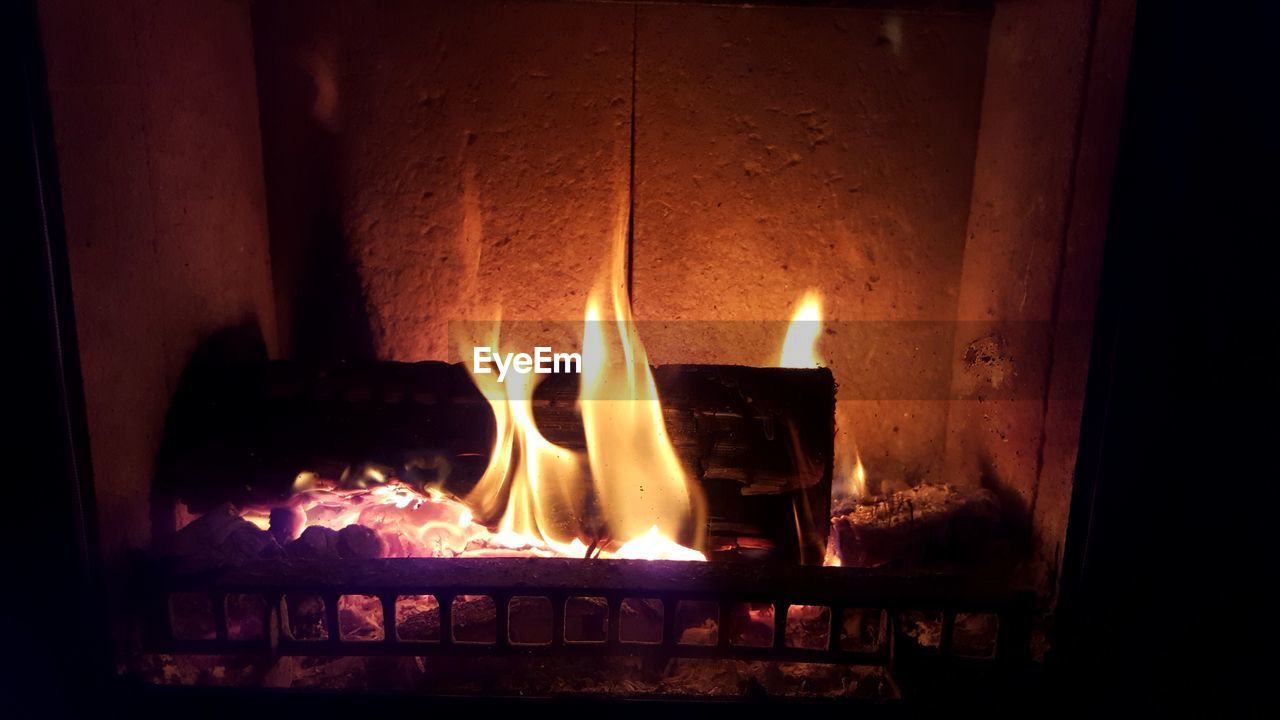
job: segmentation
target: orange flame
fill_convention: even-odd
[[[589,297],[584,315],[580,403],[587,448],[586,457],[548,441],[538,430],[532,412],[534,376],[512,373],[500,384],[492,374],[471,375],[492,406],[498,431],[488,468],[466,500],[486,521],[501,516],[495,541],[507,547],[543,546],[559,554],[583,556],[589,547],[599,547],[600,556],[657,559],[705,560],[702,553],[679,544],[676,538],[686,538],[695,548],[702,545],[705,524],[695,487],[686,476],[667,435],[656,386],[631,316],[630,300],[625,285],[626,242],[624,217],[615,232],[612,263]],[[496,323],[487,345],[498,348],[498,331]],[[611,317],[606,319],[603,307],[609,307]]]
[[[512,373],[500,384],[492,374],[472,375],[473,380],[488,400],[494,413],[497,429],[494,446],[485,472],[465,501],[487,520],[499,518],[495,540],[498,545],[511,549],[544,546],[560,554],[583,556],[586,548],[578,537],[586,487],[581,460],[575,452],[552,443],[541,434],[533,418],[532,401],[536,376]],[[496,321],[488,342],[491,347],[500,348],[498,326]]]
[[[632,316],[626,281],[625,217],[615,227],[611,267],[588,298],[583,333],[583,367],[580,403],[592,477],[612,536],[629,541],[645,536],[651,539],[639,547],[659,547],[652,539],[660,535],[668,544],[687,536],[695,548],[704,542],[705,519],[699,490],[686,476],[667,434],[656,386]],[[601,307],[609,307],[612,317],[606,318]]]

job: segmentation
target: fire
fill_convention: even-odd
[[[516,555],[678,560],[704,560],[705,506],[699,485],[688,477],[669,438],[655,382],[633,318],[627,285],[625,219],[613,237],[613,259],[586,301],[581,342],[582,371],[578,402],[586,445],[585,452],[559,446],[543,436],[534,418],[533,399],[539,375],[515,372],[500,381],[495,373],[472,373],[471,378],[489,402],[497,428],[486,468],[476,485],[461,500],[436,487],[414,487],[375,468],[364,468],[355,487],[301,472],[291,497],[281,504],[242,507],[240,516],[267,531],[287,548],[309,527],[340,531],[356,524],[374,532],[384,557],[451,557]],[[811,289],[802,296],[786,333],[777,364],[782,367],[813,368],[822,366],[816,347],[823,330],[822,297]],[[867,474],[847,426],[838,435],[835,449],[833,499],[855,499],[866,493]],[[501,322],[495,320],[483,342],[499,351]],[[482,338],[460,338],[463,345]]]
[[[538,431],[531,408],[536,376],[512,374],[500,385],[492,374],[471,375],[492,406],[498,430],[488,468],[466,501],[487,522],[499,517],[496,541],[509,547],[542,546],[558,554],[580,556],[594,550],[602,557],[705,560],[703,553],[680,544],[677,537],[696,547],[702,544],[705,524],[696,487],[687,477],[668,438],[654,379],[633,321],[625,280],[626,247],[624,217],[615,232],[612,263],[589,297],[584,314],[580,406],[587,449],[585,456],[550,442]],[[499,346],[496,324],[487,343],[493,348]]]
[[[503,381],[468,364],[472,379],[491,406],[497,429],[486,469],[475,486],[460,500],[436,488],[416,488],[369,467],[355,488],[303,472],[285,503],[241,508],[240,516],[268,532],[287,548],[308,528],[319,526],[335,532],[357,524],[373,531],[385,557],[522,555],[679,560],[704,560],[705,509],[699,486],[687,476],[668,437],[656,385],[632,317],[626,282],[626,216],[622,215],[615,231],[612,261],[588,298],[584,313],[580,407],[586,444],[585,453],[554,444],[541,433],[534,418],[533,399],[539,375],[519,372],[508,373]],[[484,337],[457,338],[460,344],[500,349],[500,321],[495,321]]]
[[[484,521],[497,520],[496,543],[509,548],[546,547],[559,554],[582,556],[586,550],[579,537],[586,489],[581,458],[571,450],[553,444],[541,434],[533,418],[532,401],[536,376],[513,373],[501,384],[490,374],[473,374],[472,378],[488,400],[494,413],[497,431],[486,472],[466,499],[467,505],[476,509]],[[491,347],[499,347],[499,330],[496,322],[489,341]]]
[[[582,372],[578,402],[586,445],[585,453],[549,441],[537,427],[532,406],[539,375],[516,372],[499,381],[498,375],[472,372],[472,378],[491,406],[497,428],[486,469],[474,487],[460,500],[435,487],[416,488],[369,467],[357,488],[302,473],[291,497],[280,505],[243,507],[240,515],[288,545],[307,528],[318,526],[337,531],[356,524],[375,531],[387,557],[518,555],[680,560],[704,560],[705,506],[699,485],[688,477],[669,438],[655,382],[633,318],[627,285],[625,216],[615,230],[611,263],[587,298],[581,342]],[[814,368],[823,365],[816,348],[823,331],[822,297],[811,289],[800,298],[776,360],[779,367]],[[833,495],[836,502],[865,495],[868,475],[847,427],[841,427],[835,447]],[[497,352],[500,348],[500,321],[494,321],[483,343]],[[481,338],[460,338],[462,345],[479,346]]]
[[[792,318],[787,331],[777,366],[787,368],[816,368],[822,365],[817,353],[817,343],[822,331],[822,307],[821,298],[817,291],[809,290],[802,297]]]
[[[686,476],[667,434],[656,386],[633,320],[626,282],[626,238],[620,222],[614,237],[611,267],[588,298],[583,333],[583,367],[580,403],[592,478],[611,534],[625,542],[656,533],[673,544],[675,538],[688,537],[694,547],[702,546],[705,527],[703,504],[696,485]]]

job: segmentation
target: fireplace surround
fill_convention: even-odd
[[[87,8],[54,1],[35,4],[62,210],[92,467],[93,545],[101,549],[114,665],[133,682],[461,694],[669,697],[817,696],[859,703],[1005,691],[1027,680],[1048,651],[1067,532],[1133,7],[1130,2],[1005,2],[775,4],[747,7],[693,3],[135,3]],[[805,458],[818,463],[819,525],[827,537],[831,490],[850,479],[836,457],[853,449],[867,485],[856,498],[924,525],[922,487],[991,494],[999,508],[988,556],[875,561],[875,567],[819,567],[826,540],[804,558],[805,523],[771,539],[786,552],[695,562],[563,558],[262,558],[208,567],[164,550],[196,517],[259,500],[242,464],[218,468],[234,479],[202,505],[167,462],[224,442],[235,415],[204,425],[184,421],[233,395],[244,372],[287,372],[291,362],[326,379],[420,363],[459,375],[456,321],[499,320],[511,336],[575,338],[599,268],[621,265],[626,297],[666,409],[667,433],[682,438],[670,410],[685,410],[713,447],[781,418],[695,401],[677,409],[681,372],[772,365],[804,289],[824,299],[818,371],[769,368],[761,387],[785,386],[799,372],[824,372],[829,384],[812,452],[778,449],[792,478]],[[517,599],[547,601],[551,640],[533,647],[515,641]],[[438,642],[403,641],[404,599],[429,596]],[[763,478],[757,456],[714,466],[700,454],[689,473],[707,488],[726,477]],[[381,620],[372,643],[345,634],[347,598],[367,598]],[[343,397],[369,417],[398,402],[348,385]],[[587,657],[620,664],[579,687],[563,679]],[[546,678],[543,686],[476,682],[496,666]],[[454,454],[482,461],[492,433],[485,400],[472,400],[482,447]],[[489,598],[493,611],[467,628],[456,624],[476,598]],[[547,437],[574,448],[551,430],[554,397],[531,413]],[[722,687],[693,663],[737,663]],[[275,436],[249,439],[249,454],[281,451]],[[732,385],[758,407],[765,392],[736,377]],[[308,598],[322,637],[302,637]],[[729,415],[743,426],[706,432],[710,418]],[[730,513],[713,496],[709,534]],[[607,686],[636,676],[657,680],[620,692]],[[301,454],[333,446],[313,435]],[[767,640],[749,643],[753,626],[769,628]],[[271,416],[262,404],[238,417]],[[932,542],[958,547],[957,532]],[[660,640],[628,643],[629,631]],[[796,692],[797,677],[821,689]]]

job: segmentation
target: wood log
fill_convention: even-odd
[[[186,372],[170,411],[157,467],[156,500],[185,502],[192,512],[204,512],[222,503],[271,503],[286,500],[302,470],[357,486],[392,476],[415,485],[440,487],[463,497],[484,472],[496,429],[491,409],[461,364],[380,362],[361,366],[316,367],[287,362],[256,363]],[[834,423],[834,381],[829,370],[698,366],[664,366],[653,368],[668,433],[688,476],[701,482],[708,506],[708,534],[713,550],[721,555],[760,556],[820,562],[828,527]],[[585,446],[578,398],[578,375],[547,375],[534,394],[534,416],[541,432],[554,443],[581,451]],[[293,529],[282,526],[276,534],[286,538]]]
[[[850,502],[836,508],[833,514],[831,541],[842,565],[852,567],[877,567],[890,564],[911,565],[978,554],[995,534],[1001,515],[1000,505],[994,493],[982,488],[961,488],[949,485],[924,484],[887,495]]]

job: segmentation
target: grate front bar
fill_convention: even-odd
[[[740,563],[706,563],[526,558],[394,559],[307,563],[272,561],[203,572],[181,572],[164,558],[148,557],[142,559],[146,611],[142,619],[145,642],[153,651],[192,654],[463,656],[631,655],[811,662],[892,666],[906,651],[899,614],[915,610],[941,617],[941,639],[931,653],[937,661],[968,661],[951,652],[957,613],[991,614],[998,618],[998,637],[990,661],[1009,663],[1027,659],[1034,595],[954,575],[903,576],[856,569]],[[547,598],[552,609],[550,642],[535,645],[513,642],[508,627],[510,601],[515,597]],[[456,639],[452,619],[453,600],[460,596],[487,596],[493,600],[495,632],[489,642],[467,642]],[[401,639],[397,626],[397,597],[431,595],[438,604],[438,637],[431,641]],[[342,596],[373,596],[381,603],[382,639],[345,639],[340,629],[339,601]],[[168,599],[175,594],[206,595],[213,614],[213,636],[187,640],[175,636]],[[730,608],[738,603],[773,606],[773,642],[764,647],[736,644],[730,634]],[[573,598],[602,598],[607,606],[607,635],[593,642],[566,640],[566,604]],[[622,603],[628,599],[661,602],[663,631],[659,642],[634,642],[622,638]],[[719,623],[714,644],[682,644],[676,621],[680,602],[716,603]],[[824,647],[792,647],[787,642],[788,607],[819,606],[829,610]],[[260,596],[264,601],[261,638],[249,640],[229,638],[226,603],[229,595]],[[319,639],[292,638],[283,607],[290,596],[322,599],[326,637]],[[841,635],[845,610],[883,611],[885,640],[876,647],[851,649]]]

